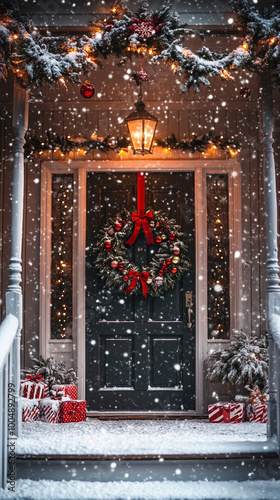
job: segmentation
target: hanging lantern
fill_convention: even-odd
[[[132,144],[134,154],[146,154],[151,153],[155,132],[158,120],[153,116],[145,110],[145,105],[142,100],[142,96],[143,95],[139,94],[138,101],[135,103],[136,111],[132,112],[125,120],[126,125],[127,124]]]

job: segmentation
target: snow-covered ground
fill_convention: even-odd
[[[177,482],[170,481],[160,482],[153,481],[141,482],[110,482],[105,483],[72,481],[67,482],[63,481],[59,482],[42,480],[43,481],[18,480],[16,483],[16,492],[0,491],[0,500],[279,500],[280,496],[280,481],[265,481],[261,480],[240,482],[235,481],[223,482],[210,482],[206,481],[186,482],[181,481]]]
[[[42,422],[30,423],[23,423],[22,437],[17,440],[16,449],[17,454],[31,453],[36,454],[161,454],[208,453],[235,451],[240,445],[243,451],[255,451],[259,449],[267,450],[269,446],[266,442],[266,424],[244,422],[240,424],[215,424],[205,420],[121,420],[101,421],[97,419],[89,419],[85,422],[64,424],[50,424]],[[228,447],[230,442],[232,448]]]

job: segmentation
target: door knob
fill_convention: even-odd
[[[188,310],[188,318],[187,327],[190,328],[192,327],[191,318],[191,310],[193,305],[192,300],[192,293],[185,293],[185,299],[186,307]]]

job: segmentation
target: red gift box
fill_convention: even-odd
[[[265,404],[254,404],[250,406],[249,420],[250,422],[261,423],[267,423],[267,405]]]
[[[85,421],[86,419],[86,407],[87,403],[86,401],[76,400],[77,401],[71,400],[66,401],[64,400],[60,401],[60,423],[65,423]]]
[[[60,401],[51,399],[52,398],[45,398],[41,400],[40,401],[40,420],[44,422],[53,423],[59,423],[60,413]]]
[[[68,397],[72,400],[77,400],[77,386],[73,385],[57,385],[57,384],[52,386],[52,393],[54,397],[60,397],[58,396]]]
[[[31,399],[42,399],[45,395],[48,390],[48,386],[44,383],[44,379],[42,375],[26,375],[26,379],[21,381],[20,384],[20,396],[24,398]]]
[[[40,415],[39,400],[23,398],[21,399],[22,411],[22,421],[25,422],[33,422],[39,420]]]
[[[224,402],[220,402],[214,404],[208,405],[208,414],[210,422],[215,423],[240,423],[243,421],[245,412],[245,404],[243,403]]]

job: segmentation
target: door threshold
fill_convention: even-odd
[[[141,420],[148,419],[146,420],[159,419],[171,420],[176,419],[208,419],[208,415],[204,414],[198,414],[192,411],[180,411],[174,412],[170,411],[166,412],[160,411],[121,411],[87,411],[87,417],[93,418],[97,418],[101,420]]]

